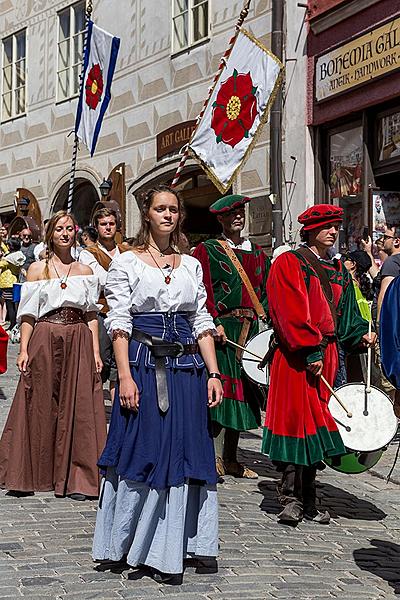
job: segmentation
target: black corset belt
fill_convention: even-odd
[[[156,377],[157,397],[159,409],[163,412],[167,411],[169,407],[169,403],[167,381],[165,363],[165,357],[178,358],[186,354],[195,354],[199,352],[199,347],[197,343],[187,344],[183,344],[179,341],[171,342],[144,332],[138,329],[133,328],[131,337],[136,341],[143,344],[149,348],[155,360],[155,371]]]

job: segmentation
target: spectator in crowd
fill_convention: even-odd
[[[19,236],[21,243],[21,250],[25,257],[25,261],[22,266],[20,280],[21,282],[26,280],[26,274],[29,267],[36,260],[35,258],[34,249],[36,245],[32,241],[32,232],[29,228],[25,228],[20,231]]]
[[[386,227],[385,233],[382,237],[383,243],[383,250],[387,257],[382,264],[380,271],[375,280],[376,291],[372,309],[372,315],[375,322],[377,331],[379,332],[379,319],[381,307],[387,290],[390,284],[400,273],[400,226]],[[380,388],[391,397],[397,407],[400,411],[400,391],[396,390],[383,374],[380,363],[380,346],[377,342],[375,349],[375,360],[377,367],[375,376],[373,376],[373,384]]]
[[[21,250],[21,242],[17,239],[10,239],[7,244],[9,251],[9,253],[3,256],[0,261],[0,289],[6,305],[7,317],[6,317],[9,322],[8,328],[12,330],[16,324],[16,307],[13,298],[13,285],[19,281],[20,273],[25,262],[26,258]]]
[[[0,225],[0,258],[3,258],[9,252],[8,247],[6,243],[7,237],[7,229],[4,225]],[[0,326],[5,326],[7,312],[5,300],[0,286]]]
[[[34,252],[35,260],[37,261],[45,258],[46,250],[46,246],[44,240],[45,239],[47,223],[49,222],[49,219],[45,219],[43,222],[42,229],[42,241],[35,245]]]
[[[82,231],[80,236],[81,246],[85,248],[89,248],[95,246],[98,239],[98,233],[95,227],[91,226],[86,226]]]

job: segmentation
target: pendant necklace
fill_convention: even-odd
[[[69,269],[66,275],[65,274],[63,278],[61,278],[58,272],[53,259],[52,258],[53,267],[55,271],[57,276],[60,280],[60,286],[63,290],[67,288],[67,280],[70,274],[73,262],[71,262]]]
[[[149,253],[153,260],[156,265],[161,272],[164,278],[164,280],[166,284],[170,284],[171,280],[171,275],[175,267],[175,254],[173,257],[173,262],[172,267],[168,264],[165,265],[164,268],[170,268],[170,271],[165,277],[163,269],[158,263],[150,250],[151,249],[148,249]]]
[[[162,250],[156,246],[150,243],[147,244],[159,253],[161,258],[165,256],[165,252],[171,247],[170,244],[163,250]]]

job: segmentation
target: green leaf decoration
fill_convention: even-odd
[[[252,88],[252,92],[251,90],[252,95],[256,95],[255,94],[258,88],[258,86],[255,86]]]

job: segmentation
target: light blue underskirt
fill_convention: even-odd
[[[183,559],[190,557],[216,557],[218,553],[218,507],[216,486],[186,484],[161,490],[151,489],[146,484],[118,478],[113,468],[108,468],[106,476],[102,482],[93,545],[93,560],[105,560],[118,561],[127,555],[127,563],[132,566],[147,565],[165,573],[183,573]]]

